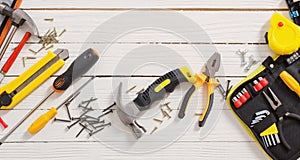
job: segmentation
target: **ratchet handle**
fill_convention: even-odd
[[[151,104],[156,101],[161,100],[168,94],[174,91],[174,90],[180,83],[185,82],[189,82],[193,83],[195,82],[195,78],[190,70],[186,67],[181,67],[179,68],[174,70],[167,73],[159,78],[154,82],[143,92],[139,94],[138,95],[133,101],[136,105],[139,110],[142,111],[150,108]]]
[[[26,32],[18,46],[14,49],[13,53],[11,54],[9,58],[3,66],[1,70],[5,73],[9,72],[8,71],[11,67],[14,62],[22,49],[23,48],[25,44],[31,36],[31,33],[30,32]]]

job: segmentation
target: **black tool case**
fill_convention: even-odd
[[[297,159],[300,155],[300,121],[290,118],[284,117],[282,125],[283,134],[278,131],[278,122],[279,114],[283,114],[287,111],[295,113],[300,115],[300,98],[294,91],[290,90],[280,77],[279,75],[282,71],[286,71],[291,75],[300,83],[300,65],[299,50],[291,55],[285,55],[269,57],[262,63],[262,65],[230,91],[227,97],[227,102],[231,109],[238,118],[240,122],[254,139],[268,155],[272,159],[284,160],[289,159]],[[282,108],[276,112],[274,110],[268,102],[263,93],[264,92],[270,94],[269,86],[282,103]],[[289,151],[283,144],[279,136],[281,134],[284,136],[291,148]],[[289,64],[291,59],[294,63]],[[263,85],[259,84],[264,81]]]

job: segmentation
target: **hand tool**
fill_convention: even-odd
[[[260,122],[266,118],[266,117],[270,115],[270,111],[266,110],[263,110],[256,112],[255,115],[252,120],[251,123],[250,127],[252,127],[250,128],[254,127],[254,125]]]
[[[271,89],[271,88],[268,87],[269,92],[271,93],[272,99],[263,91],[263,94],[265,98],[266,98],[268,102],[274,110],[278,115],[278,124],[279,136],[282,143],[288,150],[291,150],[291,148],[284,136],[283,133],[283,123],[284,117],[291,118],[292,118],[299,121],[300,123],[300,115],[287,111],[286,111],[283,113],[279,113],[278,111],[283,105],[279,99]]]
[[[275,12],[272,17],[270,21],[270,27],[268,31],[265,36],[266,40],[266,41],[269,45],[270,49],[277,54],[282,55],[287,55],[291,54],[299,49],[300,45],[300,33],[299,26],[298,26],[285,17],[280,14],[276,12]]]
[[[20,126],[24,123],[24,121],[30,117],[34,111],[36,111],[40,105],[44,103],[44,101],[47,101],[45,100],[53,94],[49,94],[48,97],[46,97],[34,108],[29,112],[19,121],[18,122],[13,128],[0,139],[0,145],[3,144],[6,139]],[[51,114],[57,113],[57,109],[58,109],[67,103],[69,103],[70,99],[72,99],[77,93],[78,92],[92,80],[95,78],[93,77],[90,79],[80,87],[72,94],[59,106],[55,109],[51,108]],[[50,111],[49,112],[50,114]]]
[[[219,70],[221,57],[220,58],[220,54],[216,52],[208,59],[205,66],[204,67],[204,72],[195,75],[196,79],[196,81],[192,87],[188,90],[183,99],[178,115],[178,116],[181,120],[185,115],[186,110],[190,99],[194,92],[202,86],[204,82],[207,84],[208,88],[208,97],[207,101],[206,106],[202,115],[199,120],[199,127],[202,127],[205,123],[208,116],[211,110],[213,104],[214,96],[214,91],[216,87],[220,84],[215,78],[215,73]]]
[[[13,52],[5,63],[2,67],[0,73],[0,84],[4,78],[5,75],[9,70],[13,64],[23,47],[28,39],[30,38],[31,34],[30,32],[26,32],[24,36],[19,44],[14,50]],[[37,32],[36,34],[38,34]]]
[[[90,70],[93,65],[97,62],[99,58],[99,54],[93,49],[89,48],[91,49],[88,49],[75,59],[66,71],[61,75],[56,78],[53,83],[53,91],[48,95],[51,95],[56,92],[60,92],[64,91],[77,79],[89,70]],[[33,134],[37,132],[41,129],[42,129],[44,125],[46,125],[49,120],[54,116],[58,109],[52,108],[51,107],[50,111],[43,115],[35,121],[32,125],[29,130],[30,133]],[[48,121],[42,119],[47,119],[49,116],[52,117],[48,119]],[[36,126],[38,125],[42,125],[42,121],[45,124],[42,126]],[[37,131],[36,127],[37,128],[39,129]],[[50,96],[46,96],[47,98]],[[41,104],[39,104],[38,108]]]
[[[115,99],[117,111],[119,118],[124,125],[132,129],[133,132],[136,137],[139,138],[146,132],[145,128],[137,122],[136,118],[140,115],[141,112],[146,110],[150,108],[152,104],[156,101],[162,100],[166,95],[174,91],[177,86],[181,83],[186,82],[195,83],[196,80],[191,71],[186,67],[181,67],[167,73],[159,78],[155,81],[144,91],[138,94],[136,98],[132,101],[125,105],[121,103],[122,98],[121,93],[122,95],[122,82],[119,86],[116,95]]]
[[[275,146],[278,144],[282,143],[281,142],[278,135],[278,130],[276,125],[275,123],[273,124],[264,131],[260,133],[260,135],[266,147],[270,147]]]
[[[293,91],[300,97],[300,85],[295,78],[286,71],[282,71],[279,76],[280,76],[281,80],[286,84],[286,86]]]
[[[68,50],[64,49],[58,49],[53,52],[49,51],[47,55],[45,56],[39,61],[23,73],[20,76],[9,83],[0,88],[0,105],[1,109],[9,109],[13,107],[17,104],[22,100],[35,89],[39,86],[65,64],[65,60],[68,59],[69,55]]]
[[[35,23],[34,22],[28,14],[24,11],[18,8],[19,9],[14,9],[5,4],[0,4],[0,14],[7,16],[12,19],[12,25],[9,30],[0,48],[0,62],[4,54],[8,47],[8,46],[12,39],[17,29],[25,23],[26,23],[31,27],[29,28],[33,28],[37,31]],[[37,33],[39,32],[35,32]]]
[[[290,0],[286,0],[286,2],[288,6],[290,14],[290,18],[294,21],[295,24],[300,25],[300,18],[299,20],[300,16],[299,18],[300,14],[299,15],[300,7],[300,2],[298,1]]]

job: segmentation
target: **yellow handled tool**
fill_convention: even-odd
[[[67,50],[63,49],[57,49],[57,50],[53,52],[49,51],[48,54],[35,64],[17,78],[12,81],[4,86],[0,88],[0,105],[1,109],[9,109],[13,107],[26,97],[28,95],[45,81],[65,64],[65,60],[68,58],[69,54]]]
[[[48,112],[42,115],[32,123],[30,127],[28,128],[28,132],[32,134],[34,134],[41,130],[58,112],[59,107],[60,108],[71,101],[79,94],[81,89],[85,87],[88,83],[94,79],[94,77],[92,77],[80,87],[72,94],[61,104],[56,108],[52,107]]]
[[[208,60],[206,63],[204,72],[195,75],[196,79],[196,81],[192,87],[188,90],[183,99],[181,105],[178,115],[178,118],[182,119],[185,115],[186,110],[190,99],[194,92],[199,88],[206,82],[208,87],[208,98],[205,109],[204,110],[202,115],[199,120],[199,127],[202,127],[205,123],[208,116],[211,110],[214,98],[214,92],[215,88],[219,85],[219,82],[213,77],[215,77],[215,73],[219,70],[221,57],[220,59],[220,53],[214,53]]]
[[[282,71],[280,74],[280,77],[286,85],[300,97],[300,85],[295,78],[286,71]]]

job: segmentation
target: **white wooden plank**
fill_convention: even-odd
[[[65,48],[69,49],[70,57],[66,62],[66,64],[56,75],[60,74],[66,70],[66,69],[75,58],[79,54],[89,47],[94,48],[100,52],[101,57],[93,71],[87,73],[86,75],[111,76],[121,75],[126,76],[133,75],[137,75],[160,76],[168,71],[184,65],[189,65],[193,72],[199,72],[207,59],[213,52],[217,51],[221,54],[222,66],[217,75],[222,76],[245,76],[252,72],[259,64],[254,65],[249,72],[244,70],[245,66],[241,66],[241,57],[235,53],[239,49],[248,49],[249,51],[246,55],[246,61],[248,61],[248,57],[252,55],[261,62],[268,56],[274,55],[267,45],[215,45],[211,47],[211,45],[199,44],[192,45],[186,44],[154,44],[150,45],[144,44],[114,44],[110,46],[103,53],[98,45],[88,44],[79,45],[77,44],[56,44],[54,48]],[[40,45],[32,44],[27,44],[7,75],[8,76],[15,76],[23,72],[35,63],[47,53],[45,50],[37,55],[37,59],[33,60],[26,60],[26,68],[23,67],[22,58],[24,56],[35,56],[27,49],[31,48],[35,49],[40,47]],[[134,67],[124,68],[120,71],[121,62],[123,63],[126,61]],[[8,58],[9,54],[7,53],[3,59],[3,63]],[[13,43],[8,50],[9,51],[17,45]],[[143,47],[148,47],[151,46],[151,49],[143,49]],[[199,48],[200,52],[197,52],[194,47]],[[135,50],[140,48],[140,52],[136,53]],[[138,54],[140,56],[131,56],[134,54]],[[152,66],[148,64],[153,63]],[[9,81],[4,81],[5,83]]]
[[[165,1],[157,0],[148,1],[146,0],[137,0],[129,1],[115,0],[111,1],[105,0],[87,0],[83,1],[75,0],[77,1],[67,0],[63,1],[55,0],[46,0],[42,1],[34,0],[27,0],[23,2],[22,7],[27,8],[73,8],[95,8],[99,9],[112,8],[128,9],[129,8],[222,8],[220,9],[227,8],[262,8],[264,9],[269,8],[273,8],[277,9],[286,8],[285,1],[281,0],[280,1],[276,0],[266,0],[262,1],[258,0],[242,0],[238,1],[230,0],[224,0],[220,1],[214,0],[203,0],[199,1],[187,0],[183,1],[177,0],[169,1],[171,0],[163,0]]]
[[[237,11],[221,11],[217,12],[213,11],[175,11],[165,11],[165,13],[172,14],[174,17],[158,20],[157,18],[147,19],[147,23],[151,22],[151,24],[143,26],[140,21],[133,21],[139,17],[129,16],[121,18],[117,18],[126,14],[130,14],[130,12],[124,11],[89,11],[55,10],[31,10],[27,12],[30,14],[37,24],[41,33],[45,33],[49,29],[55,27],[58,32],[65,28],[67,31],[60,39],[61,42],[72,43],[96,43],[124,42],[131,43],[142,42],[146,43],[153,42],[157,43],[161,42],[202,43],[265,43],[264,34],[269,30],[269,20],[274,12],[270,11],[245,12]],[[186,22],[176,23],[178,26],[176,30],[172,28],[159,28],[158,25],[167,25],[174,22],[166,21],[169,19],[175,19],[176,15],[186,17]],[[201,36],[186,40],[179,37],[179,36],[183,36],[186,38],[187,35],[191,36],[196,33],[201,35],[206,34],[210,37],[210,40]],[[161,15],[161,11],[139,11],[141,13]],[[23,34],[23,32],[19,31],[13,41],[18,42]],[[122,38],[113,37],[113,41],[110,39],[112,35],[119,33],[117,32],[122,32]],[[44,17],[54,17],[54,22],[43,21]],[[190,24],[194,24],[200,26],[193,29],[189,28]],[[131,30],[125,31],[121,30],[128,27]],[[288,12],[283,12],[285,16],[288,16]],[[163,24],[163,22],[167,22],[169,24]],[[132,14],[136,16],[141,14]],[[205,31],[204,33],[201,29]]]
[[[0,151],[1,155],[1,159],[5,160],[20,159],[28,160],[37,159],[50,159],[48,160],[56,159],[72,159],[76,160],[89,159],[99,159],[100,156],[102,160],[103,159],[141,159],[141,155],[145,160],[160,159],[166,160],[169,159],[195,159],[195,160],[200,158],[221,160],[226,159],[240,160],[247,159],[267,159],[263,152],[259,150],[255,143],[241,142],[219,142],[215,143],[209,142],[203,142],[193,143],[185,142],[175,143],[167,148],[163,149],[158,152],[153,152],[141,154],[125,153],[108,148],[98,143],[76,143],[12,143],[3,145]],[[120,142],[119,145],[123,145]]]

